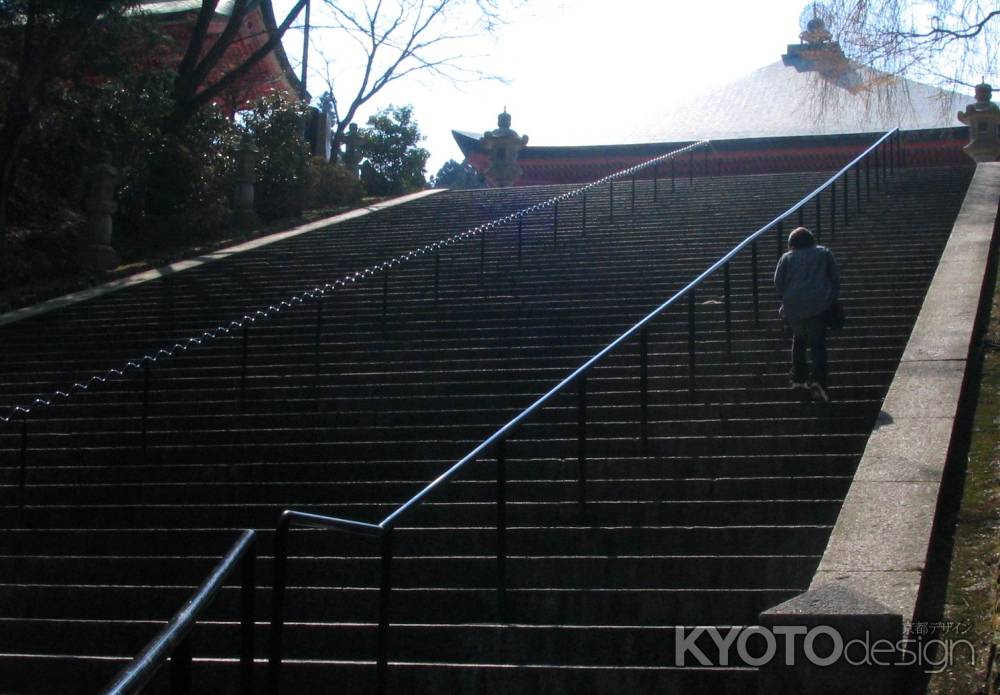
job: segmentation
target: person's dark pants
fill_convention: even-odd
[[[825,339],[826,335],[826,326],[823,317],[819,315],[805,320],[789,322],[793,331],[792,348],[792,381],[799,383],[809,381],[815,382],[825,387],[827,383],[827,363]],[[811,373],[806,360],[806,349],[808,345],[811,358]]]

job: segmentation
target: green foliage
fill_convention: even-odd
[[[313,157],[308,160],[305,172],[304,189],[304,204],[307,209],[329,208],[358,203],[363,194],[363,188],[359,178],[343,166],[336,163],[327,161],[321,157]]]
[[[258,178],[255,194],[258,213],[264,221],[300,215],[303,208],[303,177],[307,155],[307,146],[303,137],[306,106],[277,92],[257,100],[248,111],[243,113],[243,129],[252,136],[260,150],[260,157],[257,168]]]
[[[469,189],[486,188],[485,178],[473,167],[467,163],[460,163],[455,160],[449,160],[439,170],[430,183],[435,188]]]
[[[361,141],[358,149],[362,157],[361,170],[361,179],[370,195],[391,195],[411,192],[425,187],[424,169],[430,153],[417,145],[423,139],[417,124],[412,118],[412,106],[395,107],[391,105],[368,119],[367,127],[361,129]]]

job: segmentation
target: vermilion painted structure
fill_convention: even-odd
[[[605,131],[597,137],[619,144],[584,146],[528,146],[520,152],[517,163],[524,172],[515,185],[549,184],[590,181],[702,139],[712,140],[711,151],[661,166],[658,174],[669,176],[672,168],[677,176],[832,170],[843,166],[879,134],[900,126],[909,165],[970,164],[961,149],[968,141],[968,129],[959,126],[955,114],[973,99],[968,96],[881,74],[848,61],[826,31],[813,35],[803,32],[803,43],[790,45],[782,59],[726,85],[686,98],[673,98],[670,107],[652,105],[657,95],[651,91],[649,111],[607,124],[594,124]],[[482,173],[489,167],[488,155],[479,142],[482,134],[453,131],[453,136],[468,162]],[[531,135],[530,114],[517,114],[521,132]],[[641,175],[653,176],[652,168]]]
[[[301,84],[294,72],[279,41],[277,47],[216,101],[226,113],[233,113],[255,98],[276,91],[295,97],[301,93]],[[242,62],[267,42],[269,36],[278,29],[270,0],[259,0],[244,19],[237,36],[210,77],[210,81]],[[166,34],[173,39],[174,51],[160,59],[170,64],[180,61],[187,46],[202,3],[198,0],[143,1],[136,12],[153,16],[161,24]],[[206,51],[226,27],[232,12],[234,0],[220,0],[210,27],[206,42]]]

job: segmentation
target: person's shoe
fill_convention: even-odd
[[[824,386],[817,382],[813,382],[808,386],[814,399],[825,402],[829,402],[830,398]]]
[[[793,380],[791,381],[790,388],[794,390],[808,390],[810,385],[806,382],[798,382]]]

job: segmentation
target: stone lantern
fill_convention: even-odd
[[[249,135],[245,135],[237,151],[236,174],[236,189],[234,193],[233,208],[234,222],[240,229],[250,229],[258,224],[254,205],[254,185],[256,181],[256,167],[259,151]]]
[[[111,270],[120,263],[120,257],[111,244],[113,228],[113,215],[117,208],[114,194],[120,178],[118,169],[111,164],[112,156],[108,150],[102,150],[98,153],[97,164],[86,169],[85,173],[89,179],[85,207],[87,214],[87,236],[84,240],[82,251],[84,266],[101,271]]]
[[[992,89],[991,85],[983,83],[976,86],[975,91],[976,102],[967,106],[965,111],[957,114],[958,120],[970,127],[970,143],[963,149],[975,162],[992,162],[1000,160],[1000,107],[991,101]]]
[[[516,162],[520,151],[526,147],[529,139],[527,135],[521,136],[515,131],[510,128],[511,117],[505,110],[498,117],[498,129],[485,133],[480,141],[483,147],[490,156],[492,162],[484,174],[491,185],[502,187],[511,186],[519,179],[523,172]]]

